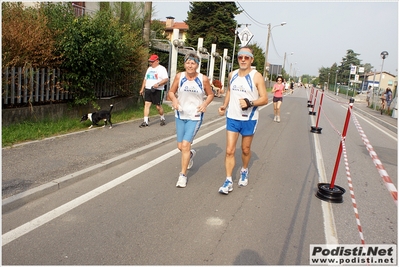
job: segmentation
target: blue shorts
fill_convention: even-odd
[[[256,129],[258,121],[257,120],[253,120],[243,121],[227,118],[226,123],[226,130],[233,132],[237,132],[244,136],[250,136],[255,134]]]
[[[177,118],[175,118],[176,127],[177,141],[179,143],[180,143],[184,140],[191,143],[193,142],[195,136],[200,128],[200,127],[202,123],[202,119],[200,120],[184,120]]]

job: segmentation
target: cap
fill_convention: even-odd
[[[159,59],[159,58],[156,54],[152,54],[148,60],[149,61],[154,61]]]

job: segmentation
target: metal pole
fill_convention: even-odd
[[[339,165],[343,147],[342,146],[342,140],[341,140],[334,168],[332,178],[330,185],[330,189],[333,189],[335,184],[336,176]],[[352,97],[350,100],[349,108],[348,106],[347,114],[344,126],[341,139],[345,139],[347,131],[349,120],[351,116],[351,110],[353,106],[354,100]]]
[[[268,53],[270,37],[271,29],[271,24],[269,24],[271,23],[267,24],[268,28],[268,32],[266,45],[265,60],[264,66],[264,70],[263,74],[265,81],[268,79],[267,76],[267,67]]]
[[[237,34],[237,30],[240,25],[241,24],[237,24],[236,27],[234,34],[235,35],[234,40],[233,51],[231,65],[232,63],[231,68],[230,72],[231,71],[234,69],[234,60],[235,50],[236,44]]]

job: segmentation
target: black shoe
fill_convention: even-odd
[[[164,119],[161,119],[160,126],[162,126],[166,125],[166,123]]]
[[[139,126],[139,128],[148,127],[149,126],[148,123],[144,122]]]

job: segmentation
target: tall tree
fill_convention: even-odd
[[[198,38],[204,38],[203,46],[209,50],[210,50],[212,44],[216,44],[218,54],[223,54],[223,49],[227,48],[230,55],[233,50],[235,30],[237,23],[234,17],[242,12],[236,6],[235,2],[190,2],[188,17],[186,21],[189,27],[189,31],[187,33],[186,45],[194,47],[198,46]]]

